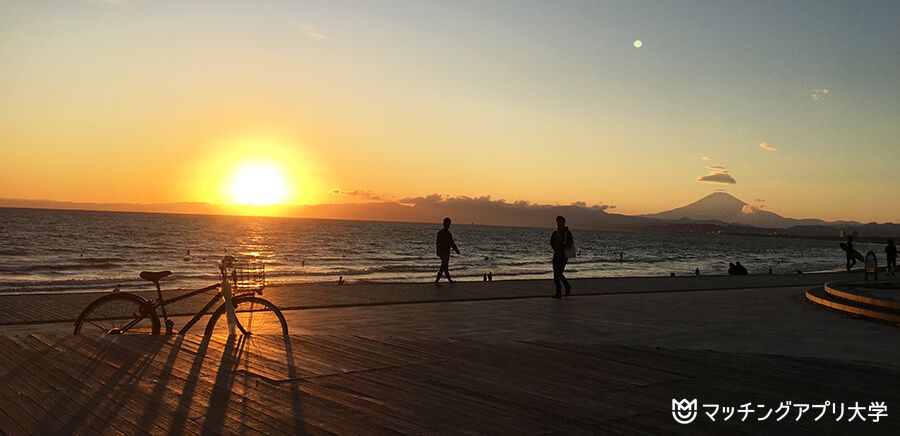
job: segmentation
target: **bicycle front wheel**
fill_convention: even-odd
[[[148,302],[139,296],[128,293],[114,293],[98,298],[85,308],[76,320],[74,334],[149,334],[156,335],[160,333],[160,322],[155,310],[149,307]]]
[[[288,335],[288,329],[286,321],[281,311],[271,302],[262,298],[250,295],[234,297],[233,301],[237,323],[236,334],[248,336],[253,335]],[[206,335],[218,334],[229,335],[225,305],[224,302],[213,314],[206,328]]]

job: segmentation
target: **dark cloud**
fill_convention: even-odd
[[[382,195],[369,191],[355,190],[349,191],[336,188],[331,190],[332,194],[348,196],[361,198],[369,200],[380,201],[390,201],[390,199]]]
[[[736,184],[735,179],[731,175],[726,172],[717,172],[705,176],[701,176],[696,179],[699,181],[704,182],[726,184]]]
[[[404,198],[397,201],[402,204],[415,205],[419,205],[434,204],[439,203],[444,200],[444,196],[435,193],[427,196],[412,197]]]
[[[503,199],[494,200],[489,196],[470,197],[468,196],[447,196],[435,193],[427,196],[411,197],[401,199],[396,202],[403,204],[414,206],[494,206],[519,209],[549,209],[562,207],[557,205],[531,203],[524,200],[519,200],[512,202],[508,202]],[[581,208],[586,210],[603,211],[615,208],[615,205],[599,204],[589,205],[583,201],[570,203],[571,207]]]

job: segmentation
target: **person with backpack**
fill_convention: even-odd
[[[573,236],[570,230],[565,224],[565,218],[562,216],[556,216],[557,229],[552,234],[550,240],[550,244],[553,251],[553,257],[552,261],[553,271],[553,278],[556,292],[552,298],[557,299],[562,298],[562,288],[565,287],[565,296],[571,295],[571,286],[565,276],[564,271],[569,257],[575,257],[575,250]]]

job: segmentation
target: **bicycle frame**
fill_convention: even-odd
[[[221,284],[215,284],[168,299],[162,299],[161,290],[157,282],[157,289],[160,299],[156,302],[148,301],[148,303],[154,303],[145,309],[155,311],[159,308],[166,325],[166,334],[171,333],[168,325],[170,321],[165,310],[166,305],[221,287]],[[223,292],[220,290],[178,331],[178,335],[182,335],[189,331],[202,317],[206,315],[208,310],[225,298]],[[142,320],[144,318],[139,318],[122,327],[122,331],[126,331]],[[238,321],[236,327],[244,334],[246,334],[245,328]]]
[[[226,316],[231,330],[238,329],[243,334],[248,333],[236,318],[234,308],[229,303],[235,297],[232,292],[224,292],[229,278],[228,274],[229,262],[233,262],[233,258],[227,256],[220,267],[222,282],[215,284],[168,299],[163,299],[162,292],[158,281],[154,282],[157,292],[158,298],[157,302],[147,301],[147,305],[142,308],[142,312],[156,311],[158,307],[162,313],[167,334],[171,334],[174,329],[174,323],[170,321],[164,306],[214,289],[221,289],[178,331],[178,335],[183,335],[193,327],[207,312],[211,308],[221,300],[225,300],[226,307],[228,308]],[[125,325],[121,330],[126,331],[141,321],[144,317],[140,317]]]

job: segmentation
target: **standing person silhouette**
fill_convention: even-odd
[[[448,217],[443,218],[443,228],[437,233],[436,246],[437,255],[441,260],[441,264],[434,283],[435,287],[440,287],[439,279],[445,274],[450,285],[454,283],[450,276],[449,269],[450,250],[453,249],[457,254],[461,254],[453,239],[452,234],[448,231],[452,220]]]
[[[562,298],[561,289],[564,285],[566,297],[571,294],[571,286],[564,275],[564,271],[567,261],[566,250],[572,248],[574,244],[573,237],[565,223],[565,219],[562,215],[556,217],[557,228],[550,237],[550,244],[553,251],[553,258],[552,262],[553,270],[553,278],[556,292],[552,298],[557,299]]]
[[[850,272],[853,266],[855,266],[856,262],[855,254],[855,250],[853,246],[853,236],[848,236],[847,241],[845,245],[847,263],[846,264],[847,271]]]
[[[897,248],[893,239],[889,239],[886,246],[884,250],[886,254],[886,267],[888,275],[893,276],[895,275],[897,258]]]

